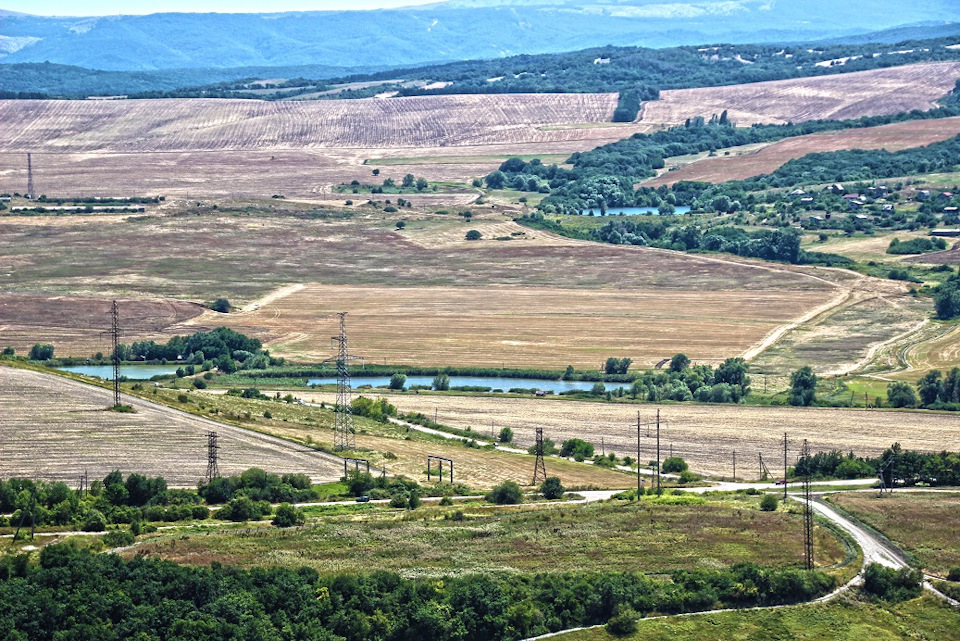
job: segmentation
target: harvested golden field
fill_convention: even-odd
[[[504,158],[514,155],[570,154],[624,138],[647,126],[628,123],[603,128],[583,125],[609,121],[616,104],[615,94],[502,95],[498,96],[438,96],[394,99],[300,102],[266,102],[243,100],[0,101],[0,191],[23,191],[26,184],[25,151],[32,151],[38,189],[44,193],[80,196],[157,194],[206,198],[227,197],[267,197],[277,194],[303,199],[333,198],[329,187],[354,180],[370,182],[373,167],[382,170],[377,182],[389,177],[399,181],[408,171],[432,181],[466,181],[491,172]],[[437,195],[423,195],[416,206],[436,204]],[[447,157],[447,163],[430,162],[436,156]],[[378,166],[376,157],[388,161]],[[400,164],[388,159],[404,158]]]
[[[682,180],[719,183],[730,180],[739,180],[770,173],[792,159],[803,157],[808,154],[853,149],[884,149],[891,152],[914,147],[924,146],[947,139],[960,134],[960,117],[943,119],[910,121],[870,128],[809,135],[790,138],[736,155],[705,157],[642,184],[651,186],[670,185]]]
[[[877,455],[896,441],[906,449],[937,451],[956,448],[957,417],[947,413],[909,412],[831,408],[761,407],[725,405],[672,404],[660,406],[662,457],[673,453],[686,459],[695,472],[731,476],[732,451],[737,450],[738,477],[759,479],[757,455],[760,451],[773,475],[782,474],[783,432],[789,435],[789,464],[796,460],[803,439],[808,439],[814,451],[837,449],[862,455]],[[551,399],[474,397],[404,393],[380,393],[403,412],[418,411],[433,416],[436,411],[439,423],[463,429],[469,426],[487,434],[492,421],[499,427],[512,427],[519,447],[533,445],[535,428],[544,428],[544,436],[558,443],[570,438],[582,438],[600,448],[602,438],[607,452],[614,451],[621,455],[636,456],[637,411],[645,424],[655,420],[657,406],[649,404],[622,404]],[[641,461],[655,459],[655,431],[642,429]],[[323,394],[303,393],[304,398],[327,399]]]
[[[727,110],[730,119],[740,126],[748,126],[755,123],[781,123],[825,119],[843,120],[868,116],[893,114],[914,109],[927,110],[934,108],[937,101],[952,91],[960,75],[960,62],[935,62],[835,75],[707,88],[662,91],[660,100],[644,103],[640,122],[660,125],[680,125],[688,118],[700,116],[708,119]]]
[[[113,402],[112,391],[57,376],[3,366],[0,370],[0,436],[3,444],[0,459],[0,479],[16,476],[68,482],[73,487],[86,469],[90,480],[100,479],[113,470],[163,476],[173,486],[194,486],[205,474],[207,462],[207,431],[216,431],[220,436],[220,471],[226,475],[236,474],[255,465],[277,473],[306,473],[317,481],[334,481],[343,474],[337,458],[279,439],[204,419],[137,399],[125,399],[137,409],[136,413],[116,413],[104,409]]]
[[[0,139],[6,152],[143,152],[331,148],[375,148],[456,146],[511,142],[547,142],[576,139],[589,129],[568,128],[543,131],[544,125],[610,121],[618,99],[615,94],[508,94],[431,96],[390,99],[294,102],[269,102],[248,100],[193,99],[96,101],[0,101]]]
[[[777,329],[832,301],[837,294],[829,290],[719,291],[636,289],[574,289],[510,287],[357,287],[310,284],[249,314],[226,315],[211,313],[190,321],[199,325],[222,323],[244,333],[264,339],[274,354],[315,362],[329,355],[327,337],[335,333],[334,313],[349,310],[349,329],[352,348],[377,363],[497,367],[506,364],[562,369],[569,364],[582,369],[594,369],[611,355],[630,356],[638,366],[648,367],[682,350],[698,362],[717,362],[747,350]]]

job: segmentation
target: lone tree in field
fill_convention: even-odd
[[[505,427],[500,430],[498,437],[499,442],[504,443],[509,443],[513,441],[514,435],[512,429],[508,427]]]
[[[791,405],[798,406],[809,406],[815,404],[816,400],[816,392],[817,376],[809,366],[806,366],[796,371],[791,375],[791,387],[789,398]]]
[[[480,240],[482,237],[482,233],[477,230],[469,230],[466,234],[465,239],[471,241]]]
[[[680,372],[688,368],[690,364],[690,359],[684,353],[678,353],[672,357],[669,366],[671,371],[676,372]]]
[[[232,305],[227,299],[223,298],[218,298],[210,307],[211,309],[219,313],[229,313],[232,309]]]
[[[681,473],[688,470],[688,465],[683,458],[676,456],[670,457],[664,459],[661,470],[666,473]]]
[[[406,225],[405,221],[400,220],[396,222],[396,230],[400,230],[404,229]]]

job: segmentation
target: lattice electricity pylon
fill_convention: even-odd
[[[218,468],[219,451],[220,447],[218,443],[218,433],[213,431],[207,433],[208,447],[208,463],[206,473],[206,480],[208,484],[214,479],[220,477],[219,466]]]
[[[813,513],[811,491],[811,476],[810,471],[811,465],[806,465],[803,477],[804,511],[804,536],[805,566],[807,570],[814,570],[814,565],[813,520]],[[810,455],[808,442],[805,438],[804,440],[800,456],[801,459],[809,459]]]
[[[348,351],[345,321],[347,312],[338,313],[340,320],[340,335],[331,339],[332,343],[337,343],[338,351],[337,356],[324,360],[321,365],[332,362],[336,364],[338,381],[337,398],[335,409],[335,425],[334,446],[336,450],[341,451],[355,448],[355,434],[353,426],[351,407],[351,392],[349,368],[350,361],[359,361],[363,364],[363,357],[350,355]]]
[[[27,180],[27,192],[26,197],[29,199],[36,199],[36,190],[34,182],[34,178],[32,164],[32,153],[27,153],[27,171],[28,175]]]
[[[121,336],[125,331],[120,328],[119,319],[119,307],[118,303],[115,299],[112,303],[111,314],[111,328],[105,332],[101,332],[101,335],[110,334],[112,347],[111,358],[113,373],[113,381],[114,401],[113,406],[116,407],[121,404],[120,391],[120,360],[119,341]]]
[[[879,494],[882,496],[885,492],[892,493],[894,484],[893,471],[893,466],[896,456],[896,452],[891,452],[891,456],[879,465],[878,472],[878,476],[880,485],[879,490]],[[889,469],[890,483],[887,483],[887,473]]]
[[[543,432],[543,428],[536,428],[535,456],[536,454],[535,468],[533,476],[532,485],[537,487],[539,479],[541,482],[546,481],[547,476],[545,468]]]

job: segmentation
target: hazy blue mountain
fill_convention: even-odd
[[[661,47],[708,42],[757,42],[805,41],[846,36],[919,22],[952,20],[960,14],[960,0],[870,0],[843,2],[832,0],[601,0],[455,0],[445,3],[395,10],[245,14],[163,14],[93,18],[45,18],[0,12],[0,63],[48,62],[104,70],[142,70],[268,66],[323,65],[341,67],[411,65],[432,61],[488,58],[521,53],[551,53],[611,44]]]

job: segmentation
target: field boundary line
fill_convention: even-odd
[[[851,299],[853,292],[849,289],[842,292],[826,303],[817,307],[798,319],[780,327],[774,330],[757,344],[744,352],[741,356],[746,361],[753,360],[775,344],[789,332],[819,317],[842,307]]]

